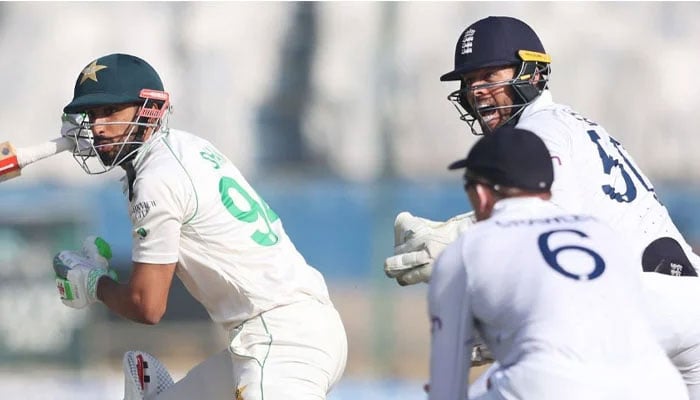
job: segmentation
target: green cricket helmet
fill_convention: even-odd
[[[76,141],[81,139],[92,144],[92,151],[85,151],[84,146],[78,151],[80,146],[76,146],[75,159],[88,174],[95,174],[107,172],[115,167],[131,160],[144,142],[144,135],[150,127],[156,133],[166,128],[165,120],[170,110],[169,96],[159,76],[152,66],[142,59],[131,55],[118,53],[104,56],[89,63],[80,73],[75,83],[73,99],[63,110],[66,114],[81,115],[81,129],[74,130]],[[103,122],[98,125],[123,125],[125,130],[124,141],[102,143],[94,135],[95,121],[90,121],[90,110],[113,105],[134,105],[139,107],[133,120],[126,122]],[[118,151],[111,150],[118,145]],[[110,148],[109,153],[105,149],[100,148]]]

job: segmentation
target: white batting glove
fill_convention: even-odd
[[[105,240],[92,236],[85,239],[80,252],[65,250],[60,252],[54,257],[53,265],[56,276],[57,287],[62,301],[66,306],[78,309],[83,308],[97,301],[96,293],[98,280],[103,276],[108,276],[116,281],[118,276],[115,271],[109,268],[108,262],[111,257],[111,249]]]
[[[82,122],[87,118],[85,113],[70,114],[64,113],[62,115],[61,136],[69,138],[74,140],[76,144],[75,154],[83,155],[87,156],[92,154],[93,149],[92,140],[91,142],[92,134],[89,129],[82,129]]]
[[[454,241],[462,232],[475,223],[474,212],[458,215],[444,222],[431,220],[414,216],[408,212],[401,212],[396,218],[394,225],[395,240],[394,255],[385,259],[384,270],[388,277],[395,278],[401,286],[411,285],[421,282],[429,282],[434,262],[445,247]]]
[[[105,269],[109,269],[109,263],[112,257],[112,253],[110,245],[102,238],[97,236],[88,236],[83,241],[81,249],[82,255],[96,262],[98,266]]]

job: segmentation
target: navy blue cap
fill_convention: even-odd
[[[162,81],[152,66],[140,58],[126,54],[111,54],[99,58],[93,61],[82,70],[77,79],[74,88],[74,96],[72,101],[64,107],[64,113],[77,113],[96,106],[119,104],[138,103],[144,100],[141,96],[141,89],[148,89],[160,91],[164,90]]]
[[[539,192],[548,191],[551,187],[554,177],[552,161],[550,154],[543,141],[535,134],[529,131],[508,126],[501,126],[475,143],[465,159],[456,161],[449,165],[448,169],[452,170],[466,168],[465,177],[470,178],[478,177],[486,180],[491,184]]]
[[[460,36],[455,49],[455,69],[441,76],[440,81],[448,81],[461,80],[460,76],[464,73],[487,67],[517,65],[524,61],[535,61],[550,62],[549,58],[539,38],[532,28],[523,22],[515,18],[502,16],[491,16],[474,23],[465,29]]]
[[[696,271],[690,262],[679,243],[675,239],[668,237],[663,237],[653,241],[645,248],[642,258],[642,267],[644,272],[656,272],[669,275],[678,276],[698,276]]]

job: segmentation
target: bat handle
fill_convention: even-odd
[[[19,176],[21,172],[20,164],[17,158],[16,151],[10,142],[0,143],[0,181],[8,180]]]
[[[37,161],[54,155],[67,150],[74,148],[75,142],[72,138],[64,137],[60,137],[41,144],[29,147],[17,149],[16,154],[20,168]]]

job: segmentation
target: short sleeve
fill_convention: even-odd
[[[142,177],[137,177],[134,183],[134,196],[129,205],[129,212],[132,224],[132,261],[137,262],[159,264],[167,264],[178,261],[179,243],[181,227],[187,211],[183,208],[185,196],[183,186],[169,175],[161,176],[150,174]]]

